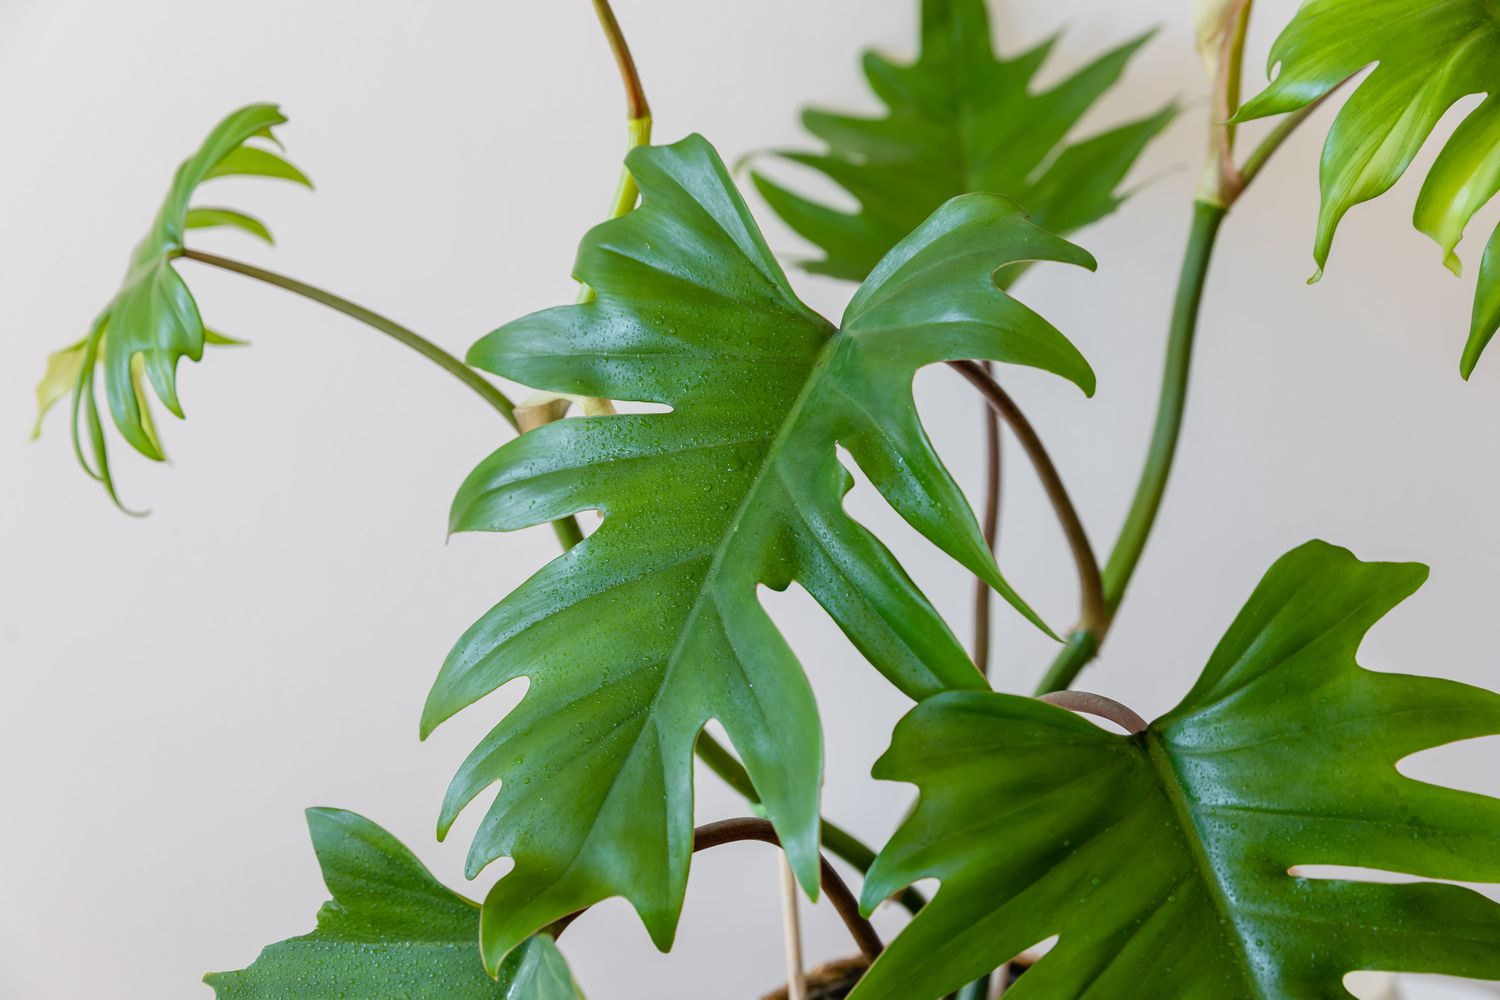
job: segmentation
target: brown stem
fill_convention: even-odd
[[[1002,455],[1000,422],[994,409],[986,405],[984,412],[986,489],[981,525],[987,547],[994,553],[998,540]],[[991,631],[990,610],[992,589],[982,580],[976,580],[974,606],[974,630],[973,659],[981,674],[988,676],[990,663]],[[993,365],[987,361],[981,364],[986,374],[992,374]]]
[[[866,958],[872,962],[883,950],[883,944],[873,926],[861,915],[858,902],[827,858],[820,856],[820,884]],[[772,824],[766,819],[746,817],[718,821],[700,826],[694,832],[693,853],[740,841],[758,841],[780,847],[780,842]],[[556,938],[578,917],[587,911],[586,907],[555,922],[545,930]]]
[[[618,65],[626,93],[628,117],[633,120],[646,119],[651,116],[650,108],[630,49],[608,0],[593,0],[597,15]]]
[[[1074,712],[1096,716],[1115,723],[1132,735],[1143,732],[1149,724],[1133,710],[1119,702],[1101,695],[1083,691],[1067,690],[1041,695],[1039,700]]]
[[[1080,630],[1090,632],[1103,626],[1106,618],[1100,569],[1086,532],[1057,470],[1035,430],[1014,402],[980,366],[970,361],[954,361],[948,363],[979,389],[999,417],[1005,421],[1030,459],[1055,510],[1073,555],[1080,582]]]

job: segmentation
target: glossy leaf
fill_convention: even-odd
[[[514,530],[592,508],[605,514],[595,534],[534,576],[474,625],[450,654],[425,707],[423,733],[512,679],[529,677],[527,696],[465,761],[445,801],[439,832],[487,786],[503,784],[469,851],[470,873],[505,855],[516,862],[486,900],[483,937],[491,966],[538,927],[615,894],[632,902],[660,948],[672,940],[684,890],[693,829],[691,763],[695,739],[706,722],[718,718],[739,751],[804,887],[816,891],[821,738],[811,687],[756,597],[759,585],[781,590],[796,580],[823,606],[876,668],[912,698],[984,683],[961,646],[884,546],[841,507],[850,480],[835,454],[842,444],[895,509],[930,540],[1031,614],[1004,582],[965,499],[929,445],[912,401],[912,376],[923,365],[955,358],[983,358],[1050,369],[1091,391],[1093,372],[1062,334],[995,287],[995,269],[1033,259],[1092,265],[1086,253],[1028,223],[1012,202],[977,194],[949,202],[889,254],[854,297],[839,330],[797,300],[712,146],[694,135],[672,146],[639,148],[626,161],[644,195],[640,209],[594,229],[582,242],[575,275],[597,291],[595,302],[546,310],[511,323],[474,345],[468,360],[478,367],[550,392],[669,404],[671,413],[588,417],[549,423],[502,447],[470,476],[453,504],[453,530]]]
[[[89,350],[88,338],[84,338],[71,345],[49,355],[45,372],[35,391],[37,403],[37,416],[31,435],[33,441],[40,437],[47,412],[72,393],[82,371],[84,360]],[[155,441],[154,428],[149,424],[150,412],[145,407],[144,361],[138,355],[132,364],[131,375],[133,390],[141,403],[143,420],[151,437]],[[209,346],[242,346],[245,342],[205,329],[205,344]]]
[[[103,381],[108,408],[119,433],[135,450],[156,461],[165,458],[144,389],[148,383],[169,412],[183,417],[176,384],[176,368],[181,357],[200,361],[205,344],[212,342],[190,291],[172,264],[183,252],[186,229],[229,225],[270,242],[270,233],[258,219],[228,208],[190,208],[189,202],[202,182],[221,176],[266,176],[310,185],[305,176],[273,151],[246,144],[257,138],[273,141],[272,129],[286,120],[274,105],[258,104],[238,110],[219,123],[196,153],[181,164],[151,229],[134,250],[123,285],[97,319],[85,341],[54,355],[37,393],[42,413],[56,398],[58,376],[63,369],[74,371],[72,418],[75,449],[83,466],[118,501],[95,391],[96,368]]]
[[[1396,762],[1422,749],[1500,732],[1500,695],[1448,681],[1365,671],[1354,658],[1365,631],[1424,582],[1425,566],[1360,562],[1346,551],[1315,541],[1283,557],[1264,578],[1181,704],[1136,736],[1114,735],[1079,717],[1036,700],[991,693],[946,693],[923,702],[902,721],[875,774],[920,786],[920,804],[877,859],[864,889],[866,908],[921,877],[940,878],[941,890],[876,963],[851,1000],[931,1000],[1056,934],[1059,942],[1006,996],[1243,1000],[1348,997],[1341,979],[1350,970],[1411,971],[1500,979],[1500,906],[1465,888],[1429,882],[1389,884],[1289,875],[1296,865],[1355,866],[1437,879],[1500,882],[1500,800],[1413,781],[1397,773]]]
[[[1413,224],[1440,244],[1446,265],[1457,274],[1462,269],[1455,251],[1471,218],[1500,190],[1500,96],[1494,93],[1495,64],[1500,60],[1500,10],[1492,0],[1309,0],[1273,45],[1269,65],[1276,79],[1237,114],[1241,121],[1294,111],[1319,100],[1363,69],[1375,67],[1342,107],[1326,139],[1321,164],[1322,201],[1314,249],[1319,276],[1327,263],[1338,226],[1350,208],[1386,193],[1400,179],[1445,113],[1467,95],[1489,94],[1462,122],[1437,157],[1418,196]],[[1460,368],[1466,379],[1500,324],[1500,275],[1487,267],[1481,274],[1473,321]]]
[[[1082,140],[1068,140],[1077,123],[1115,83],[1145,38],[1122,45],[1046,91],[1033,92],[1034,78],[1049,56],[1055,39],[1009,60],[995,58],[985,0],[923,0],[921,7],[921,52],[915,63],[903,66],[871,51],[864,56],[864,71],[872,89],[890,110],[883,118],[865,118],[819,110],[805,111],[803,125],[828,147],[823,153],[785,152],[778,155],[826,175],[861,203],[853,214],[808,199],[757,172],[754,179],[760,193],[790,227],[823,250],[824,258],[802,264],[808,271],[861,281],[890,248],[949,198],[971,192],[997,192],[1018,201],[1040,227],[1064,236],[1111,213],[1123,199],[1117,189],[1147,144],[1174,118],[1174,108]]]
[[[204,977],[220,1000],[340,1000],[354,997],[379,1000],[580,1000],[580,993],[552,939],[542,934],[518,949],[497,982],[486,974],[477,949],[479,905],[444,888],[401,843],[380,827],[353,813],[331,809],[310,809],[307,814],[313,842],[332,899],[319,910],[316,931],[266,947],[251,967]]]

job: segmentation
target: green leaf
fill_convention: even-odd
[[[1472,216],[1500,190],[1500,95],[1494,95],[1494,67],[1500,59],[1500,9],[1493,0],[1308,0],[1272,47],[1269,68],[1281,67],[1271,85],[1239,111],[1238,122],[1294,111],[1312,104],[1367,67],[1376,66],[1338,113],[1326,140],[1321,163],[1322,200],[1314,251],[1319,276],[1327,263],[1338,225],[1352,207],[1385,194],[1400,179],[1445,113],[1464,96],[1490,94],[1464,121],[1441,150],[1419,194],[1413,224],[1440,244],[1446,265],[1457,274],[1461,267],[1455,251]],[[1493,309],[1500,273],[1481,273],[1474,323],[1460,369],[1468,379],[1481,351],[1500,325],[1500,310]]]
[[[35,390],[37,405],[37,415],[31,436],[33,441],[40,437],[46,415],[59,401],[71,393],[83,368],[83,364],[87,351],[87,338],[49,354],[45,371]]]
[[[514,530],[592,508],[605,514],[595,534],[535,575],[472,627],[449,656],[427,702],[423,733],[516,677],[530,677],[527,696],[466,760],[445,799],[440,834],[469,802],[497,780],[503,784],[469,851],[470,874],[505,855],[516,862],[487,898],[482,938],[491,967],[532,931],[571,911],[618,894],[633,903],[659,947],[669,946],[680,910],[693,836],[691,761],[696,735],[711,718],[720,720],[742,757],[803,885],[816,892],[821,736],[811,690],[798,662],[757,599],[757,588],[801,583],[885,676],[911,697],[984,684],[965,651],[885,547],[842,509],[850,479],[835,454],[841,443],[905,520],[1037,620],[1003,580],[966,501],[930,446],[912,400],[912,376],[924,365],[955,358],[983,358],[1050,369],[1092,390],[1093,372],[1063,335],[996,287],[995,269],[1033,259],[1093,266],[1087,253],[1031,225],[1011,202],[978,194],[952,200],[890,253],[856,294],[839,330],[797,300],[714,149],[697,135],[671,146],[637,148],[626,161],[644,195],[641,208],[586,235],[575,273],[598,293],[596,302],[541,311],[496,330],[471,349],[469,363],[545,391],[669,404],[671,413],[589,417],[549,423],[504,446],[475,470],[454,500],[453,530]]]
[[[1424,582],[1423,565],[1362,563],[1345,550],[1313,541],[1273,565],[1215,651],[1200,679],[1181,704],[1136,737],[1119,736],[1043,702],[996,693],[947,693],[923,702],[902,721],[875,775],[920,786],[919,805],[872,867],[863,893],[866,908],[920,877],[942,879],[941,890],[876,963],[852,1000],[929,1000],[977,977],[1056,933],[1059,942],[1006,997],[1197,998],[1261,1000],[1348,997],[1340,982],[1349,970],[1411,971],[1500,979],[1500,906],[1465,888],[1428,882],[1389,884],[1291,875],[1293,865],[1355,866],[1437,879],[1500,882],[1500,800],[1409,780],[1397,773],[1396,762],[1423,749],[1500,732],[1500,696],[1450,681],[1365,671],[1354,658],[1366,630]]]
[[[234,210],[221,208],[195,208],[188,211],[185,221],[185,229],[224,227],[237,228],[258,238],[269,244],[274,244],[274,240],[268,228],[257,218]]]
[[[86,340],[54,356],[37,394],[42,412],[57,398],[57,380],[64,366],[73,373],[73,441],[81,464],[118,502],[94,386],[96,361],[102,373],[106,400],[115,426],[133,448],[154,461],[165,458],[143,386],[148,382],[165,407],[179,417],[183,416],[175,382],[178,359],[200,360],[206,343],[212,342],[187,285],[172,265],[183,252],[186,229],[210,226],[234,226],[270,242],[270,233],[259,220],[229,208],[190,209],[189,203],[200,183],[217,176],[260,175],[307,183],[306,177],[271,151],[245,144],[253,138],[272,139],[271,129],[286,120],[273,104],[256,104],[234,112],[217,125],[197,152],[182,163],[151,229],[134,250],[123,285],[96,320]]]
[[[46,414],[59,402],[73,392],[82,370],[84,359],[88,352],[88,337],[49,355],[45,374],[36,387],[37,417],[31,435],[33,441],[40,437]],[[132,385],[143,414],[143,425],[151,419],[145,403],[144,366],[141,356],[137,356],[133,361],[131,372]],[[244,342],[205,329],[205,344],[216,346],[242,346]],[[100,343],[105,339],[101,334]]]
[[[1175,117],[1174,107],[1078,142],[1067,142],[1077,122],[1116,81],[1145,38],[1122,45],[1048,90],[1033,94],[1031,87],[1055,40],[1008,60],[996,59],[984,0],[922,0],[921,53],[912,65],[899,65],[872,51],[864,56],[864,70],[871,87],[890,110],[883,118],[863,118],[817,110],[805,111],[803,125],[828,146],[824,153],[785,152],[778,155],[826,175],[861,203],[854,215],[813,201],[758,173],[753,178],[763,197],[791,228],[823,250],[825,258],[802,264],[808,271],[861,281],[892,246],[948,199],[969,192],[996,192],[1015,199],[1045,230],[1065,235],[1112,213],[1123,199],[1116,191],[1144,148]]]
[[[268,946],[248,969],[205,976],[220,1000],[333,1000],[355,996],[365,1000],[580,1000],[581,995],[551,937],[537,936],[516,952],[498,982],[487,976],[476,946],[480,910],[475,903],[444,888],[399,841],[371,821],[348,811],[318,808],[307,812],[313,843],[332,900],[321,907],[314,932]]]

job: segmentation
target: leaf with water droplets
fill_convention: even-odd
[[[530,677],[527,695],[466,760],[450,788],[440,828],[495,781],[502,786],[469,851],[470,873],[506,855],[516,863],[486,899],[483,940],[491,968],[536,928],[614,894],[630,899],[661,948],[671,942],[684,893],[692,836],[692,753],[702,726],[717,718],[740,753],[804,887],[817,889],[822,734],[808,679],[758,599],[757,590],[801,583],[883,675],[912,698],[984,683],[959,642],[882,543],[842,507],[850,480],[836,452],[842,444],[890,504],[917,530],[1037,620],[1002,577],[970,507],[926,438],[911,392],[918,368],[954,358],[982,358],[1051,370],[1092,391],[1093,371],[1060,332],[996,287],[995,270],[1021,259],[1093,264],[1087,253],[1031,224],[1014,204],[995,195],[967,195],[947,203],[890,253],[856,294],[838,329],[797,299],[712,146],[696,135],[671,146],[637,149],[627,162],[644,195],[640,209],[591,231],[580,248],[577,275],[598,293],[596,301],[525,316],[482,339],[468,355],[474,365],[543,390],[670,405],[671,412],[569,419],[526,433],[485,460],[459,490],[451,516],[454,530],[513,530],[590,508],[605,515],[596,533],[530,579],[472,627],[451,652],[428,700],[424,733],[514,678]],[[580,742],[573,727],[581,719],[594,739]]]
[[[1059,941],[1006,998],[1099,997],[1114,1000],[1315,1000],[1347,996],[1341,981],[1350,970],[1427,972],[1500,980],[1500,906],[1469,889],[1431,882],[1388,884],[1291,875],[1295,865],[1346,865],[1456,881],[1500,882],[1500,800],[1406,779],[1395,765],[1413,752],[1500,732],[1500,695],[1444,680],[1365,671],[1354,658],[1365,631],[1424,582],[1425,566],[1361,562],[1344,550],[1316,541],[1290,552],[1273,566],[1218,646],[1194,688],[1178,706],[1135,736],[1116,735],[1043,701],[991,693],[945,693],[922,703],[900,723],[875,775],[920,786],[919,805],[880,854],[863,889],[866,909],[920,878],[939,878],[940,891],[874,965],[850,1000],[931,1000],[985,974],[1054,934]]]

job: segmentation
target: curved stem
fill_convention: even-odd
[[[382,332],[426,357],[463,382],[501,415],[513,428],[517,427],[513,404],[504,394],[475,371],[440,347],[406,327],[346,299],[298,280],[247,263],[192,249],[185,249],[182,254],[184,258],[250,277],[322,304]]]
[[[760,805],[759,796],[745,768],[729,750],[705,730],[700,733],[696,747],[697,756],[723,781],[752,805]],[[874,863],[876,852],[854,835],[826,818],[821,818],[821,841],[824,848],[857,869],[863,876]],[[925,905],[926,899],[919,891],[910,887],[894,898],[914,916]]]
[[[461,381],[501,415],[514,429],[517,425],[513,404],[502,392],[476,371],[437,345],[406,327],[342,297],[292,278],[244,262],[185,248],[182,257],[255,279],[319,303],[374,328],[424,356]],[[554,529],[566,549],[576,544],[583,538],[575,518],[569,517],[553,522]]]
[[[865,957],[872,961],[883,951],[884,946],[873,926],[861,915],[857,900],[829,861],[820,857],[820,884]],[[766,819],[745,817],[718,821],[697,827],[694,834],[692,851],[696,853],[734,842],[755,841],[781,846],[772,824]],[[587,907],[560,919],[546,929],[555,939],[577,918],[587,911]]]
[[[994,409],[986,404],[983,414],[985,445],[985,501],[981,519],[981,526],[984,539],[991,552],[995,551],[998,540],[1002,461],[1001,425]],[[983,579],[976,579],[974,594],[974,628],[973,659],[981,674],[988,677],[991,655],[991,588]],[[993,365],[987,361],[980,365],[987,375],[992,375]]]
[[[651,111],[630,49],[608,0],[594,0],[596,13],[618,64],[625,90],[628,116],[632,119],[649,119]]]
[[[619,68],[627,103],[627,151],[650,143],[652,131],[652,119],[650,107],[634,60],[622,30],[607,0],[594,0],[596,13]],[[639,200],[639,188],[629,169],[622,166],[607,218],[611,220],[620,218],[632,211]],[[587,283],[581,282],[577,301],[581,304],[594,301],[595,292]]]
[[[1179,281],[1169,333],[1163,380],[1153,434],[1137,489],[1115,546],[1103,572],[1105,631],[1117,611],[1143,552],[1162,503],[1175,456],[1185,411],[1193,348],[1208,271],[1216,242],[1227,208],[1199,200],[1196,205]],[[1104,631],[1094,635],[1072,637],[1047,674],[1037,692],[1042,694],[1067,688],[1097,652]]]
[[[1175,455],[1185,412],[1193,349],[1210,262],[1225,213],[1225,208],[1197,201],[1180,277],[1169,334],[1162,387],[1153,435],[1139,484],[1119,537],[1104,571],[1106,605],[1111,616],[1118,608],[1144,549],[1162,502]]]
[[[1304,107],[1283,117],[1252,152],[1239,171],[1242,183],[1241,190],[1255,179],[1269,160],[1304,121],[1319,109],[1339,88],[1334,88],[1320,98]]]
[[[1040,696],[1039,700],[1076,713],[1091,715],[1113,722],[1132,735],[1143,732],[1149,724],[1136,712],[1118,701],[1091,692],[1073,691],[1057,691]]]
[[[1169,334],[1164,376],[1152,440],[1134,499],[1104,572],[1106,621],[1099,634],[1075,633],[1051,666],[1036,692],[1040,694],[1066,689],[1098,651],[1142,555],[1164,495],[1182,425],[1193,347],[1207,274],[1223,219],[1285,142],[1339,88],[1335,88],[1312,103],[1284,117],[1252,152],[1235,174],[1237,183],[1220,198],[1195,201],[1193,219],[1178,285]]]
[[[970,361],[948,362],[981,391],[994,411],[1009,426],[1031,461],[1056,513],[1073,555],[1079,578],[1080,592],[1080,630],[1091,632],[1102,627],[1107,618],[1100,570],[1086,532],[1057,470],[1035,430],[1014,402],[980,366]]]

